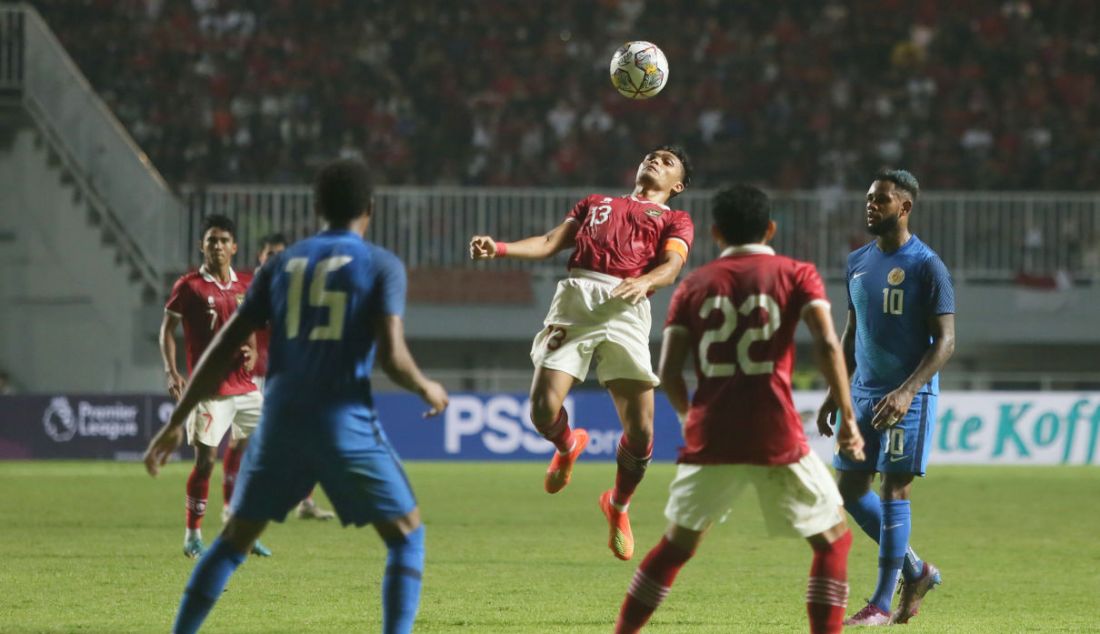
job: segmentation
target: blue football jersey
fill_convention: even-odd
[[[392,315],[403,316],[407,282],[403,265],[394,254],[365,240],[358,234],[344,229],[323,232],[294,244],[265,263],[255,278],[240,309],[241,315],[256,324],[270,323],[269,361],[265,384],[265,411],[282,403],[330,402],[351,398],[371,408],[370,378],[375,352],[375,329],[382,318]]]
[[[847,276],[848,305],[856,317],[855,355],[857,364],[852,383],[852,395],[864,397],[881,397],[899,387],[914,371],[932,342],[929,321],[932,316],[955,313],[954,291],[950,275],[942,261],[934,251],[914,235],[901,247],[892,253],[883,253],[874,240],[848,256]],[[938,394],[938,373],[918,393]]]

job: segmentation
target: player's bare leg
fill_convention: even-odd
[[[615,634],[631,634],[639,632],[654,612],[668,595],[677,574],[692,556],[706,531],[694,531],[671,522],[660,542],[649,552],[635,573],[620,611],[615,630]]]
[[[609,547],[618,559],[630,560],[634,550],[634,541],[628,515],[628,507],[633,494],[643,477],[652,457],[653,437],[654,391],[651,382],[623,379],[607,381],[607,387],[618,412],[624,431],[617,449],[617,469],[615,487],[603,493],[600,499],[600,506],[609,524]]]
[[[588,433],[582,429],[570,430],[568,416],[563,406],[565,398],[576,381],[573,376],[565,372],[542,367],[538,367],[533,378],[530,396],[532,422],[541,435],[555,445],[556,450],[548,468],[544,481],[545,490],[549,493],[556,493],[565,487],[570,481],[573,466],[588,444]]]
[[[202,539],[201,530],[201,524],[206,512],[209,484],[215,464],[217,448],[199,443],[195,443],[195,464],[186,484],[186,527],[183,553],[189,558],[193,559],[202,555],[205,550],[205,545]]]
[[[821,533],[806,538],[814,552],[807,589],[807,609],[811,634],[827,634],[838,633],[842,630],[849,589],[847,578],[847,561],[852,541],[852,535],[843,519],[840,523]]]
[[[418,509],[414,508],[411,512],[404,516],[373,523],[374,527],[387,546],[388,554],[383,585],[383,624],[382,631],[386,634],[405,634],[412,631],[418,607],[423,572],[425,531],[421,523]]]

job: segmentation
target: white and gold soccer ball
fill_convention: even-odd
[[[667,83],[669,72],[668,62],[663,52],[655,44],[644,41],[632,41],[625,44],[614,53],[610,65],[610,73],[612,84],[623,95],[632,99],[647,99],[659,93]]]

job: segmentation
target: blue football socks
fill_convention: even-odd
[[[387,541],[388,555],[382,589],[383,599],[383,633],[388,634],[407,634],[412,631],[419,604],[425,551],[424,546],[425,529],[422,525],[404,537]]]
[[[882,513],[882,502],[878,494],[873,491],[869,491],[858,499],[853,501],[845,500],[845,506],[848,512],[865,533],[879,544],[881,537]],[[907,547],[902,568],[903,578],[908,581],[913,581],[919,578],[923,571],[923,562],[911,547]]]
[[[869,602],[886,612],[890,612],[891,599],[895,589],[898,575],[902,568],[908,545],[911,526],[910,502],[906,500],[892,500],[882,503],[882,526],[879,544],[879,571],[877,587]]]
[[[246,555],[238,552],[226,541],[219,536],[195,566],[184,592],[172,631],[175,634],[191,634],[197,631],[222,593],[230,577],[245,559]]]

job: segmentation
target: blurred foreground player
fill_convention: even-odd
[[[403,334],[406,281],[403,265],[393,254],[362,239],[371,220],[372,198],[367,167],[359,161],[341,160],[324,166],[315,184],[316,209],[327,224],[326,229],[271,258],[259,272],[241,308],[220,333],[201,360],[172,417],[151,442],[145,456],[146,469],[154,476],[181,441],[181,427],[190,409],[215,389],[221,376],[231,367],[236,350],[252,331],[271,323],[271,349],[263,419],[244,457],[229,522],[196,567],[185,590],[173,629],[177,634],[197,631],[251,546],[270,520],[281,521],[319,481],[344,524],[373,525],[389,549],[382,587],[382,631],[388,634],[410,633],[418,607],[424,556],[424,532],[411,486],[375,414],[369,381],[377,343],[380,364],[395,383],[423,397],[434,416],[445,408],[449,398],[441,385],[424,377],[409,352]]]
[[[841,632],[848,591],[846,564],[852,538],[843,517],[840,494],[826,466],[809,448],[791,396],[790,374],[793,362],[794,334],[800,319],[810,328],[819,369],[832,389],[843,396],[848,390],[843,353],[835,334],[823,283],[814,266],[779,255],[766,245],[777,230],[764,192],[741,184],[721,191],[713,198],[714,239],[723,250],[719,258],[695,270],[677,287],[670,305],[661,354],[660,375],[673,408],[684,422],[685,442],[665,513],[670,523],[661,541],[650,551],[632,579],[616,625],[616,633],[638,632],[670,591],[676,575],[694,553],[707,529],[726,518],[736,498],[750,485],[755,488],[771,533],[794,533],[808,540],[814,552],[806,599],[811,633]],[[863,444],[851,405],[841,398],[841,423],[837,434],[839,450],[860,459]],[[698,386],[690,405],[682,367],[693,352]]]
[[[924,476],[932,443],[938,393],[938,372],[954,352],[954,291],[950,276],[940,257],[908,229],[908,219],[920,191],[915,176],[901,169],[878,173],[866,196],[866,226],[875,239],[849,255],[847,268],[848,316],[842,340],[852,378],[851,392],[861,431],[867,441],[867,459],[858,461],[839,455],[833,459],[846,509],[866,533],[879,544],[879,572],[875,592],[866,605],[844,623],[848,625],[881,625],[906,622],[916,614],[925,595],[942,582],[937,567],[921,560],[909,546],[911,527],[910,489],[915,476]],[[842,397],[831,391],[819,411],[818,426],[823,431],[829,427],[829,418]],[[902,583],[898,608],[891,614],[891,601],[900,571]],[[876,472],[882,474],[881,497],[870,489]]]
[[[634,542],[627,512],[629,502],[651,459],[653,442],[654,387],[660,383],[653,371],[649,345],[651,318],[648,296],[659,288],[672,284],[685,263],[694,237],[694,227],[688,213],[671,209],[665,204],[691,182],[691,164],[685,152],[677,146],[662,146],[648,153],[637,168],[634,191],[628,196],[592,195],[577,203],[561,224],[546,234],[506,244],[487,236],[473,236],[469,247],[474,260],[498,258],[545,259],[567,248],[575,249],[569,261],[570,278],[560,282],[541,331],[534,339],[530,356],[536,368],[531,389],[531,420],[541,435],[551,441],[556,449],[543,483],[546,491],[555,494],[568,484],[574,464],[587,445],[588,435],[584,429],[571,430],[563,403],[573,385],[584,380],[595,356],[599,382],[609,390],[624,430],[617,449],[616,485],[601,496],[599,504],[609,523],[609,546],[616,558],[627,560],[633,556]]]
[[[225,490],[225,507],[223,511],[223,523],[229,518],[229,501],[232,497],[232,490],[243,453],[247,446],[247,439],[231,438],[223,461]],[[253,370],[253,381],[262,392],[266,375],[270,333],[269,328],[265,327],[255,331],[256,351],[256,358]],[[258,261],[260,268],[272,256],[284,251],[289,243],[284,234],[277,232],[266,236],[261,240]],[[296,515],[301,519],[331,520],[335,518],[335,514],[322,508],[313,500],[312,492],[298,504]]]
[[[198,271],[185,274],[175,282],[166,306],[160,333],[160,347],[170,395],[178,401],[187,381],[177,371],[175,329],[182,322],[189,372],[193,373],[196,364],[216,333],[224,326],[237,309],[252,278],[250,273],[238,273],[230,266],[237,249],[235,224],[226,216],[212,215],[203,219],[200,247],[204,262]],[[251,378],[255,356],[255,338],[242,343],[241,354],[234,358],[232,367],[224,374],[216,392],[206,395],[188,422],[187,442],[195,447],[195,464],[186,484],[186,525],[183,553],[191,559],[202,554],[205,548],[201,533],[201,524],[206,512],[209,486],[219,446],[227,431],[231,431],[231,440],[243,441],[253,432],[259,420],[262,404],[261,392]],[[223,490],[226,506],[231,498],[238,460],[230,449],[225,455]],[[271,556],[271,551],[257,541],[252,551],[259,556]]]

